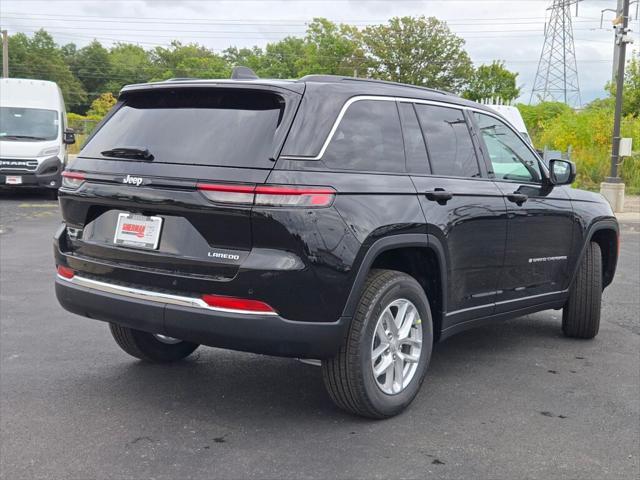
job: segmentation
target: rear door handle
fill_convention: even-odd
[[[528,200],[528,196],[525,194],[517,193],[512,193],[507,195],[507,199],[512,202],[518,204],[516,205],[521,205]]]
[[[441,204],[445,204],[448,200],[452,199],[453,195],[452,193],[441,188],[437,188],[432,191],[423,192],[426,198],[431,201],[435,201]]]

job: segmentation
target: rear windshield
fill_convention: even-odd
[[[154,163],[174,163],[181,164],[270,168],[274,165],[270,158],[274,152],[274,137],[283,114],[284,100],[276,94],[254,91],[199,89],[162,90],[128,95],[123,104],[88,142],[80,155],[87,157],[110,159],[120,159],[113,153],[114,149],[130,148],[146,150],[152,155]]]

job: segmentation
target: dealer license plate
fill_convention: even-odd
[[[23,183],[22,180],[22,176],[6,176],[5,181],[6,184],[11,185],[18,185]]]
[[[155,216],[146,216],[127,213],[119,213],[114,240],[114,244],[126,246],[153,250],[158,248],[163,218]]]

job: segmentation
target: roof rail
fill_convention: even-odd
[[[171,78],[164,81],[168,82],[185,81],[193,80],[197,80],[197,78],[193,77],[174,77],[176,78]]]
[[[243,66],[235,66],[232,71],[231,79],[236,80],[253,80],[259,78],[250,68]]]
[[[445,91],[422,86],[413,85],[390,81],[356,77],[352,77],[332,75],[307,75],[299,79],[300,82],[339,82],[346,81],[363,82],[381,84],[411,88],[414,88],[444,95],[456,96],[455,94]]]

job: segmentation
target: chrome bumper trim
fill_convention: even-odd
[[[196,308],[228,313],[255,315],[265,316],[264,315],[277,316],[277,312],[259,312],[243,310],[229,309],[209,306],[205,301],[199,298],[182,296],[151,291],[118,285],[108,283],[90,279],[75,275],[70,279],[57,274],[58,279],[71,284],[104,292],[121,296],[160,303]]]

